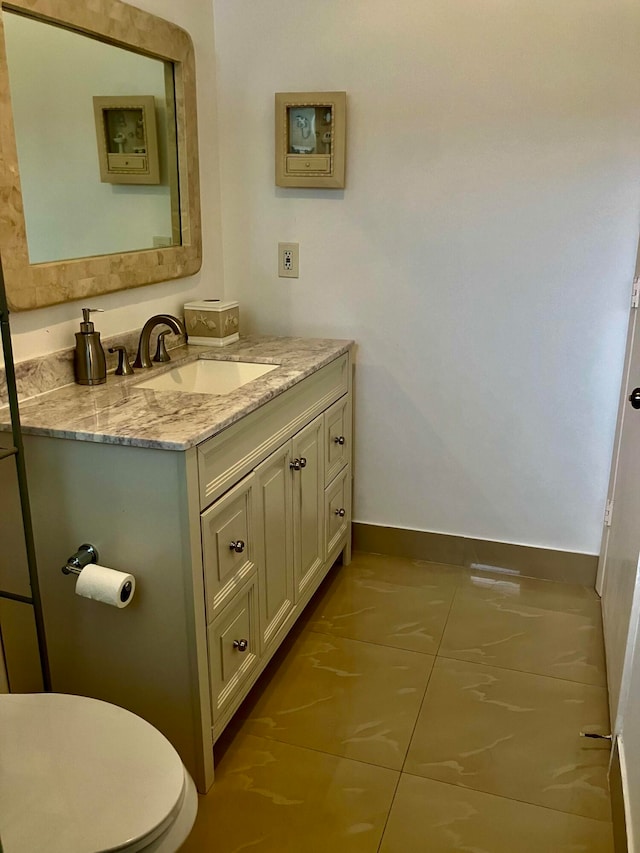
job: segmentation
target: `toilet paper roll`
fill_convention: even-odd
[[[120,608],[126,607],[132,600],[135,590],[135,576],[96,564],[89,564],[83,568],[76,582],[75,591],[78,595]]]

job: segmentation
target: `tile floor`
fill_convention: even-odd
[[[216,782],[207,796],[200,798],[198,819],[183,853],[517,853],[613,853],[607,784],[608,742],[581,738],[580,730],[609,732],[599,599],[591,589],[450,566],[358,553],[349,567],[335,567],[215,748]]]

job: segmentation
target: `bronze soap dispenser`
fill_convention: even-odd
[[[98,311],[102,313],[102,309],[83,308],[83,321],[80,325],[80,331],[75,334],[76,342],[74,357],[75,378],[77,383],[83,385],[98,385],[106,382],[106,363],[105,354],[100,339],[100,333],[95,331],[94,323],[90,321],[90,313]]]

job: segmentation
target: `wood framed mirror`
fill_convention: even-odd
[[[90,4],[69,0],[13,0],[1,3],[0,28],[0,250],[11,311],[29,310],[195,274],[202,263],[194,49],[190,36],[181,27],[118,0],[96,0]],[[92,96],[135,96],[143,93],[155,103],[160,155],[160,183],[153,186],[101,182]],[[49,55],[59,55],[68,75],[64,82],[46,82],[50,90],[30,79],[31,90],[18,79],[21,51],[14,33],[28,26],[29,50],[25,57],[32,78],[35,59],[47,52],[36,47],[46,30],[46,39],[76,39],[83,73],[74,73],[69,64],[70,50],[53,40]],[[145,143],[136,138],[136,128],[125,115],[113,133],[120,152],[143,158]],[[101,67],[106,49],[116,56],[109,82],[94,82],[84,56],[89,51]],[[162,196],[162,212],[142,221],[138,210],[150,210]],[[76,98],[68,79],[79,80],[85,87]],[[79,113],[68,112],[77,99]],[[109,242],[118,231],[120,243]],[[84,242],[73,241],[86,231]],[[45,65],[44,76],[54,79]],[[75,183],[80,195],[71,194]]]

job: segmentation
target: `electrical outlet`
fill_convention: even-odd
[[[299,278],[299,243],[278,243],[278,273],[279,277]]]

